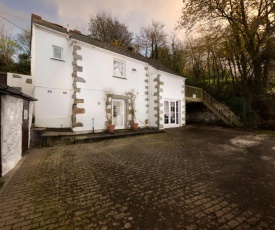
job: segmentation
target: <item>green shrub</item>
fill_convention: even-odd
[[[250,127],[258,127],[259,123],[259,118],[258,113],[251,108],[245,99],[246,98],[240,97],[232,97],[225,101],[225,104],[239,117],[240,117],[241,122]]]

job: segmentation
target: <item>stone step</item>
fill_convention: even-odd
[[[46,132],[42,134],[41,142],[40,146],[35,146],[38,147],[48,147],[73,144],[85,143],[89,143],[97,141],[101,141],[105,140],[125,137],[130,136],[159,133],[166,132],[163,130],[144,128],[140,128],[142,129],[134,130],[117,130],[112,134],[110,134],[106,132],[95,133],[85,134],[77,134],[73,132]]]

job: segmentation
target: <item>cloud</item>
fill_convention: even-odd
[[[47,20],[48,19],[54,20],[58,20],[58,18],[54,16],[58,14],[55,13],[55,5],[48,4],[47,1],[24,0],[14,0],[10,1],[0,2],[0,13],[1,17],[3,17],[6,19],[0,18],[0,22],[6,25],[4,26],[8,28],[10,28],[14,33],[18,33],[23,31],[17,27],[19,27],[23,29],[27,29],[31,27],[31,14],[33,13],[41,16]]]
[[[131,32],[138,33],[140,26],[150,24],[152,19],[156,20],[166,25],[167,32],[172,31],[180,17],[182,5],[183,5],[182,0],[138,0],[134,1],[128,0],[50,0],[10,0],[0,4],[0,15],[4,15],[2,12],[11,14],[28,20],[30,24],[30,18],[32,13],[39,15],[45,20],[59,24],[65,27],[69,24],[71,29],[78,29],[88,31],[88,24],[90,16],[104,10],[110,13],[118,18],[120,22],[126,24]],[[24,24],[23,20],[17,20],[14,18],[10,17],[8,18],[25,28],[27,23]]]
[[[22,11],[20,11],[16,9],[11,8],[3,3],[0,3],[0,16],[1,14],[0,23],[2,25],[4,25],[5,29],[8,30],[12,33],[18,33],[22,31],[22,30],[17,27],[19,27],[23,29],[30,27],[30,23],[31,19],[30,20],[30,15],[28,15]]]
[[[122,22],[128,26],[130,31],[138,32],[140,26],[149,24],[152,19],[159,21],[165,24],[167,30],[173,30],[179,19],[181,14],[182,0],[138,0],[134,1],[124,0],[82,0],[81,2],[74,0],[67,0],[65,1],[55,0],[50,3],[55,4],[58,17],[61,23],[66,25],[68,22],[71,26],[86,27],[87,29],[90,15],[96,14],[97,12],[105,10],[118,18]]]

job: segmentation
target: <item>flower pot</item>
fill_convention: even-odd
[[[114,133],[115,127],[115,125],[107,125],[107,132],[110,133]]]
[[[132,130],[137,130],[138,128],[138,123],[133,123],[131,124]]]

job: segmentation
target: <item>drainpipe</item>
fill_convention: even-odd
[[[94,118],[92,118],[92,133],[94,133]]]
[[[68,41],[69,46],[71,46],[76,43],[76,40],[74,39],[72,39],[70,34],[69,33],[66,37],[66,38]]]

